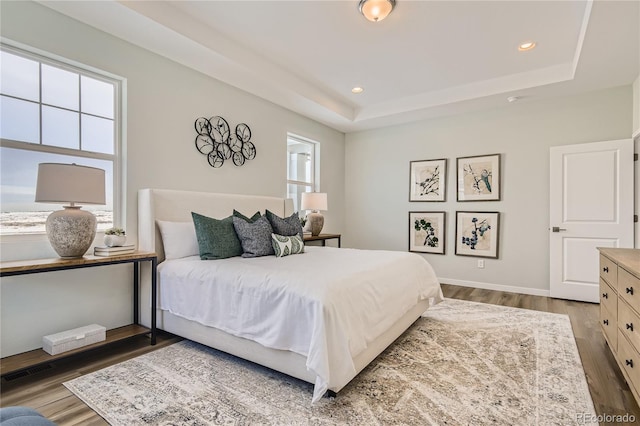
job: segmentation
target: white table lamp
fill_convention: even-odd
[[[312,210],[312,212],[307,215],[307,224],[306,228],[311,231],[312,235],[315,236],[319,235],[324,225],[324,216],[318,211],[323,210],[327,211],[327,194],[314,192],[312,193],[301,193],[301,209],[306,210]]]
[[[50,243],[59,256],[65,258],[73,258],[82,257],[93,243],[97,227],[97,219],[91,212],[81,209],[76,203],[105,205],[105,171],[101,169],[73,164],[49,163],[41,163],[38,167],[38,172],[35,201],[46,203],[70,203],[63,206],[64,210],[55,211],[49,215],[46,221],[46,230]]]

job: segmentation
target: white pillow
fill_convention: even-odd
[[[156,220],[162,237],[165,255],[166,259],[176,259],[190,256],[199,255],[199,249],[194,224],[193,222],[175,222]]]

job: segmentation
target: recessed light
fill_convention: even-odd
[[[521,51],[526,51],[534,49],[536,47],[536,43],[532,41],[528,41],[528,42],[521,43],[518,47],[518,50]]]
[[[361,87],[355,87],[350,91],[355,94],[359,94],[363,92],[365,90]]]
[[[507,101],[510,103],[516,102],[521,99],[521,96],[511,96],[507,98]]]

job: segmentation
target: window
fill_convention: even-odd
[[[97,215],[99,231],[114,225],[114,206],[119,198],[118,188],[120,141],[119,135],[120,81],[105,75],[2,44],[0,48],[0,174],[0,235],[45,232],[45,221],[50,212],[61,209],[61,205],[34,203],[38,164],[44,162],[73,163],[105,169],[107,206],[83,206]]]
[[[318,157],[317,152],[319,145],[318,143],[292,134],[288,134],[287,141],[287,194],[288,198],[292,198],[294,202],[294,210],[299,211],[300,202],[302,193],[307,192],[312,192],[317,190],[316,183],[318,180],[316,175],[317,171],[316,162]]]

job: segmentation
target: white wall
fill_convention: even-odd
[[[499,109],[349,134],[346,138],[346,225],[345,246],[398,250],[408,250],[408,211],[446,211],[446,255],[424,254],[444,282],[536,294],[547,294],[549,286],[548,232],[549,220],[549,150],[551,146],[630,138],[632,99],[631,85],[567,98],[511,104]],[[501,212],[499,259],[485,259],[485,269],[477,269],[477,258],[454,256],[455,210],[466,211],[480,210]],[[456,202],[455,187],[455,157],[489,154],[502,153],[502,202]],[[448,158],[447,185],[447,201],[443,203],[408,202],[410,160]]]
[[[632,127],[634,135],[640,135],[640,74],[633,84],[633,127]]]
[[[290,132],[321,142],[321,190],[328,193],[330,209],[325,215],[325,231],[338,232],[344,230],[344,134],[97,30],[31,2],[1,2],[1,36],[127,78],[127,123],[125,152],[126,174],[126,216],[124,225],[130,238],[136,239],[137,190],[148,187],[275,196],[286,196],[286,133]],[[106,267],[96,269],[4,278],[1,283],[1,357],[39,347],[42,335],[96,322],[111,328],[131,323],[131,269],[127,267]],[[240,121],[249,124],[257,151],[257,157],[240,168],[227,163],[220,169],[212,169],[194,146],[195,132],[193,122],[198,116],[222,115],[233,129]],[[39,257],[56,257],[43,236],[17,242],[4,238],[0,251],[3,260]]]

